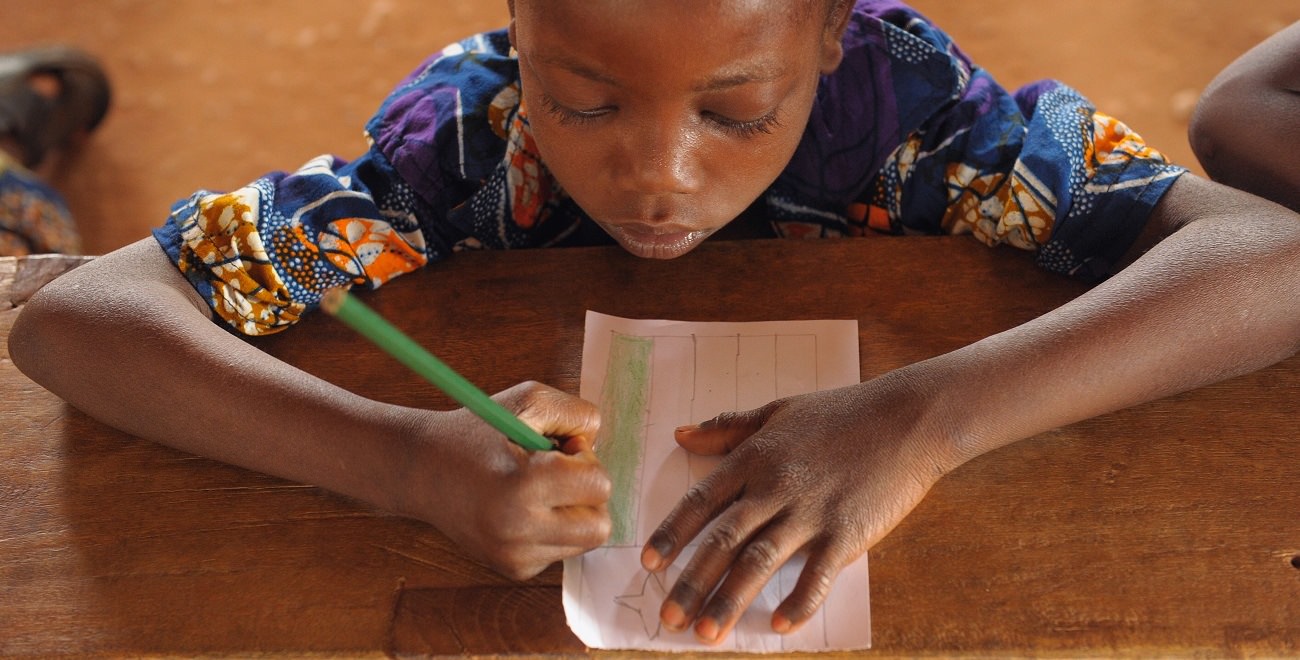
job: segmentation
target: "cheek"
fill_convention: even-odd
[[[590,191],[596,188],[603,169],[599,164],[602,158],[599,145],[595,140],[578,138],[571,127],[555,125],[552,121],[530,119],[537,154],[546,169],[565,192],[581,205],[591,197]]]
[[[567,183],[581,173],[583,167],[589,168],[596,157],[593,141],[581,139],[577,136],[574,127],[560,125],[557,121],[544,110],[536,109],[540,107],[540,102],[536,99],[525,96],[528,109],[528,119],[535,150],[541,161],[552,174],[568,189]]]

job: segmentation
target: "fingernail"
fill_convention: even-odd
[[[663,563],[663,558],[662,554],[652,547],[646,547],[641,554],[641,563],[646,570],[653,571],[659,571]]]
[[[701,619],[696,625],[695,632],[698,639],[703,642],[712,644],[717,641],[720,632],[716,620],[710,617]]]
[[[695,431],[699,429],[699,425],[692,424],[680,426],[675,429],[675,433],[690,433]]]
[[[661,621],[666,629],[675,632],[679,632],[684,629],[687,623],[684,610],[676,603],[671,601],[666,601],[661,609]]]
[[[784,634],[792,630],[792,622],[781,614],[779,613],[774,613],[772,620],[772,629],[779,634]]]

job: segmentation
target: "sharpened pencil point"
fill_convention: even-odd
[[[327,312],[332,314],[336,313],[345,300],[348,291],[340,286],[326,290],[322,295],[320,305]]]

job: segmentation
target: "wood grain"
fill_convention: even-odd
[[[568,632],[559,603],[559,566],[523,585],[514,585],[463,555],[430,526],[384,513],[310,486],[285,482],[139,441],[89,419],[21,376],[6,359],[0,365],[0,594],[0,655],[413,655],[518,653],[589,656]],[[1300,654],[1300,460],[1300,357],[1253,374],[1050,432],[981,457],[943,479],[912,514],[870,552],[874,656],[1280,656]],[[464,254],[363,295],[365,300],[489,392],[532,378],[577,392],[585,309],[631,317],[699,320],[859,318],[863,378],[953,349],[1043,313],[1083,291],[1078,284],[1038,272],[1023,255],[983,248],[967,238],[873,238],[833,241],[713,242],[672,263],[639,260],[614,247]],[[313,315],[288,333],[252,342],[262,350],[367,396],[400,404],[451,407],[447,399],[325,315]],[[13,310],[0,313],[0,343],[12,322]],[[186,406],[183,394],[159,392]]]

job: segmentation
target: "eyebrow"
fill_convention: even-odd
[[[765,83],[774,81],[780,78],[782,73],[777,66],[766,65],[740,70],[733,73],[725,73],[711,78],[693,87],[694,92],[709,92],[718,91],[752,83]]]
[[[779,67],[771,63],[763,63],[757,66],[740,68],[733,72],[726,72],[703,81],[693,86],[692,90],[698,92],[715,92],[747,84],[771,82],[780,78],[782,73]],[[540,58],[543,63],[559,67],[581,77],[615,87],[623,87],[619,80],[579,62],[563,57],[547,57]]]
[[[538,58],[542,63],[559,67],[564,69],[569,72],[588,79],[617,87],[623,86],[615,79],[605,74],[573,60],[563,57],[555,57],[547,56]]]

